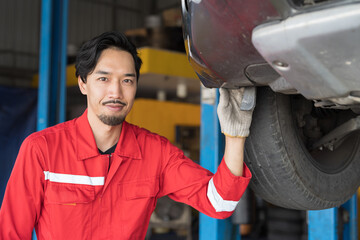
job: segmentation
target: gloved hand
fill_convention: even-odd
[[[245,89],[244,87],[239,89],[230,89],[220,88],[220,97],[218,106],[217,111],[222,133],[227,136],[234,137],[247,137],[249,134],[249,130],[251,123],[252,119],[253,107],[249,110],[241,110],[241,106],[244,94]],[[250,95],[251,100],[255,101],[255,90],[251,96]]]

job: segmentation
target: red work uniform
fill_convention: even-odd
[[[250,180],[252,174],[244,164],[244,175],[239,177],[232,175],[223,160],[215,175],[184,156],[182,151],[174,146],[165,138],[125,122],[116,148],[112,155],[100,155],[85,112],[81,117],[32,134],[22,144],[12,173],[8,183],[0,213],[0,240],[30,239],[34,226],[39,240],[47,239],[87,239],[144,239],[151,214],[155,207],[157,198],[167,195],[174,200],[188,204],[205,214],[215,218],[225,218],[231,215]],[[112,163],[109,169],[109,157]]]

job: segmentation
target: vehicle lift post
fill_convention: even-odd
[[[200,165],[214,173],[215,172],[222,159],[224,151],[224,137],[221,132],[217,114],[217,107],[219,99],[219,94],[218,89],[210,89],[202,86],[201,89],[201,119],[200,142]],[[199,215],[199,240],[240,240],[241,238],[238,226],[233,225],[230,218],[223,220],[216,219],[209,217],[201,213]]]
[[[357,225],[357,198],[356,193],[354,196],[340,207],[338,208],[333,208],[324,210],[308,211],[308,240],[358,240]]]
[[[40,39],[39,72],[38,95],[37,131],[64,121],[66,120],[66,76],[67,52],[68,8],[68,0],[42,0],[41,6]],[[35,231],[33,231],[32,239],[35,240],[37,239]]]

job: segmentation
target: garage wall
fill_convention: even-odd
[[[85,40],[86,40],[105,31],[112,30],[124,31],[129,29],[143,27],[143,12],[140,8],[141,0],[99,0],[95,1],[91,0],[81,0],[73,1],[69,0],[69,22],[68,43],[78,46]]]
[[[38,70],[38,63],[41,5],[41,0],[13,0],[9,1],[0,1],[0,85],[23,87],[29,86],[29,81]],[[149,9],[147,4],[144,5],[143,0],[69,0],[69,13],[68,42],[71,50],[75,50],[86,40],[107,30],[113,30],[124,31],[129,29],[143,27],[144,17]]]
[[[38,42],[40,15],[40,0],[34,0],[30,1],[24,0],[13,0],[11,1],[1,1],[0,6],[0,76],[0,83],[5,81],[14,80],[8,83],[22,82],[33,74],[38,65],[38,52],[39,46]]]

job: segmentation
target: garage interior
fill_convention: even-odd
[[[224,141],[219,133],[216,115],[218,96],[217,89],[207,89],[201,85],[186,56],[182,31],[181,6],[180,0],[48,0],[15,0],[0,2],[0,29],[2,33],[0,39],[0,108],[2,152],[3,156],[0,162],[0,197],[1,201],[20,146],[25,137],[33,132],[64,121],[80,116],[86,108],[86,100],[79,90],[75,73],[74,63],[77,52],[83,42],[103,32],[111,30],[123,32],[138,46],[143,63],[134,107],[126,120],[166,137],[193,160],[214,173],[220,160],[218,156],[222,155],[221,147]],[[261,240],[273,240],[358,239],[357,201],[355,196],[342,207],[315,211],[304,211],[281,208],[267,202],[256,196],[249,188],[240,202],[233,216],[225,220],[212,219],[183,204],[174,201],[166,197],[159,199],[156,209],[151,218],[147,236],[147,240],[174,239],[199,240],[232,239]],[[56,67],[54,63],[56,56],[62,64]],[[204,131],[213,138],[202,139]]]

